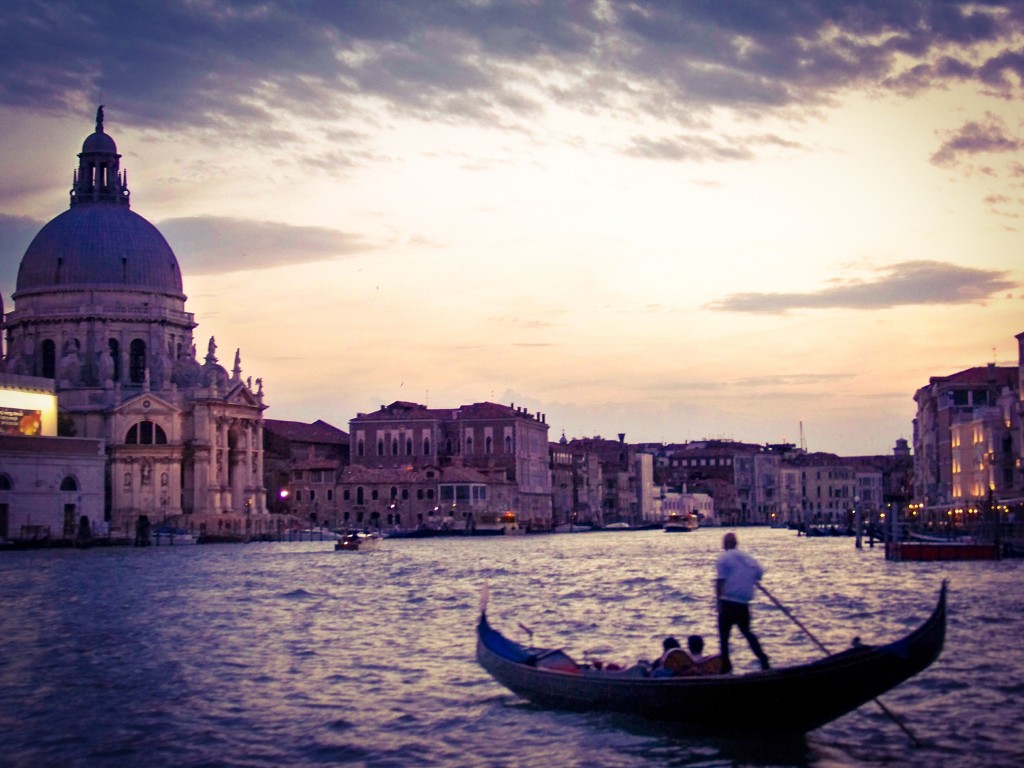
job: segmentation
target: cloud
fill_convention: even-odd
[[[961,156],[987,153],[1018,152],[1024,144],[1020,139],[1010,136],[1001,121],[989,112],[985,118],[984,122],[970,121],[962,125],[959,129],[945,133],[945,139],[939,149],[931,156],[931,163],[942,166],[953,166]]]
[[[723,107],[751,112],[827,103],[839,89],[869,85],[902,89],[971,78],[984,87],[1011,93],[1024,71],[1024,55],[1017,50],[1024,19],[1016,1],[976,3],[940,0],[846,3],[831,0],[671,3],[640,0],[424,3],[413,0],[367,0],[311,4],[268,0],[260,3],[160,0],[127,4],[113,0],[23,0],[5,10],[0,32],[0,105],[61,113],[74,109],[90,112],[102,98],[121,124],[175,130],[194,129],[224,138],[239,135],[265,142],[298,141],[290,131],[292,114],[324,124],[372,109],[366,102],[429,119],[523,126],[549,101],[573,107],[666,116],[685,126],[695,115]]]
[[[775,314],[782,314],[793,309],[852,309],[875,310],[911,305],[979,303],[1017,287],[1017,283],[1011,280],[1007,271],[977,269],[939,262],[922,260],[904,262],[878,270],[878,276],[872,280],[851,279],[835,281],[834,285],[813,293],[761,293],[753,292],[732,294],[704,307],[718,311]]]
[[[333,259],[371,250],[371,246],[358,237],[335,230],[318,227],[300,227],[276,223],[213,217],[172,218],[159,223],[159,227],[178,258],[184,273],[200,275],[270,268],[287,264],[308,263]]]

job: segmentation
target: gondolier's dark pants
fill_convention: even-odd
[[[747,640],[753,652],[760,662],[762,669],[769,669],[768,657],[762,649],[759,641],[750,628],[750,614],[748,604],[725,600],[719,600],[718,624],[721,660],[723,673],[731,672],[732,667],[729,652],[729,637],[732,627],[736,626]]]

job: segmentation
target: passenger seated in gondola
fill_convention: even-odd
[[[692,666],[692,661],[687,653],[682,648],[678,640],[670,636],[663,639],[663,653],[660,658],[653,663],[651,669],[652,676],[672,676],[682,674]]]
[[[688,649],[684,650],[674,637],[667,637],[663,642],[663,655],[652,666],[651,674],[658,677],[711,674],[718,674],[721,670],[721,659],[719,655],[707,656],[703,655],[704,643],[703,637],[699,635],[690,635],[687,641]]]
[[[698,635],[690,635],[687,642],[688,648],[688,655],[692,663],[692,670],[686,674],[719,674],[721,671],[721,657],[718,655],[710,655],[706,656],[703,654],[704,646],[704,641],[702,636]]]

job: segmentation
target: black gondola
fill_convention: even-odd
[[[496,680],[515,693],[539,705],[572,710],[619,712],[677,722],[699,730],[741,734],[774,733],[802,734],[847,714],[929,667],[941,653],[945,637],[947,584],[943,582],[934,612],[920,627],[901,639],[884,645],[858,645],[807,664],[745,674],[672,677],[652,677],[643,665],[619,671],[596,670],[590,665],[576,663],[560,649],[531,648],[511,641],[489,625],[483,605],[478,625],[477,660]]]

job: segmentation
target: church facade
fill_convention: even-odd
[[[210,536],[237,536],[270,531],[263,477],[263,414],[265,407],[262,380],[243,379],[239,351],[230,372],[220,364],[214,339],[210,337],[203,360],[197,359],[193,334],[198,324],[188,311],[177,257],[157,228],[130,208],[130,193],[114,140],[105,132],[102,107],[98,110],[95,131],[85,139],[70,192],[70,208],[43,226],[20,261],[12,311],[2,316],[7,345],[2,369],[9,374],[55,380],[60,435],[104,440],[106,455],[103,516],[113,535],[131,535],[142,515],[155,524],[163,522]]]

